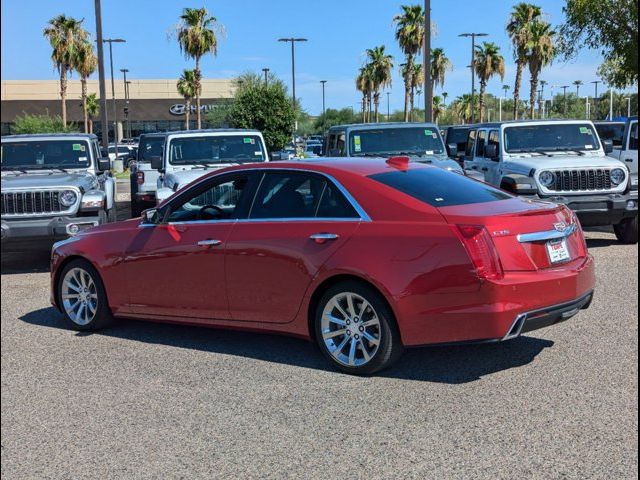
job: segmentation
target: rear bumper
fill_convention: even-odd
[[[77,225],[80,230],[95,226],[101,222],[99,216],[67,217],[62,216],[50,218],[1,220],[1,239],[3,251],[10,252],[33,250],[50,249],[54,242],[65,239],[73,234],[68,229],[73,225]]]
[[[638,215],[638,191],[634,190],[624,194],[587,195],[567,196],[557,196],[540,198],[543,200],[565,205],[572,210],[576,212],[583,226],[616,225],[626,218],[631,218]]]
[[[444,295],[439,299],[440,307],[425,307],[424,299],[407,297],[403,299],[398,299],[395,308],[403,344],[407,346],[469,342],[500,341],[515,337],[523,333],[555,324],[568,319],[590,304],[595,286],[595,265],[591,255],[560,267],[528,272],[507,272],[502,280],[482,282],[478,290],[461,294]]]

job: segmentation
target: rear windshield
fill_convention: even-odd
[[[170,153],[169,163],[176,165],[194,165],[224,163],[237,163],[260,162],[266,161],[266,152],[260,137],[252,134],[245,135],[222,135],[195,137],[176,138],[170,141],[169,149]]]
[[[1,152],[1,163],[2,169],[22,169],[77,168],[89,168],[91,159],[89,142],[81,140],[45,140],[41,141],[7,142],[2,143]]]
[[[138,161],[147,163],[151,162],[151,157],[156,156],[162,156],[163,150],[164,141],[164,137],[150,137],[142,139],[139,145],[138,152]]]
[[[482,203],[506,200],[513,197],[491,186],[467,178],[459,174],[448,172],[434,167],[430,168],[410,169],[406,171],[397,171],[387,172],[371,175],[370,178],[435,207],[442,207]]]

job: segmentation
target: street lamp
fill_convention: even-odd
[[[102,146],[105,150],[108,148],[108,130],[107,126],[108,122],[106,103],[106,89],[105,82],[104,61],[102,35],[101,6],[100,0],[94,0],[94,4],[96,27],[96,37],[97,45],[98,65],[99,85],[100,105],[101,127]]]
[[[131,81],[127,80],[125,83],[125,87],[126,87],[125,91],[127,102],[127,131],[128,129],[127,137],[131,140],[132,136],[131,122],[129,118],[130,111],[129,109],[130,87]]]
[[[627,118],[630,118],[631,116],[631,99],[630,97],[626,97],[625,99],[627,102]]]
[[[323,117],[325,116],[326,112],[325,93],[325,86],[327,82],[327,80],[321,80],[320,82],[322,85],[322,105]]]
[[[299,38],[292,37],[288,38],[282,38],[278,39],[278,42],[291,43],[291,51],[292,73],[292,96],[293,102],[294,114],[296,118],[294,129],[297,130],[297,113],[296,93],[295,72],[295,44],[298,42],[306,42],[309,40],[305,38]]]
[[[391,121],[390,120],[390,100],[391,92],[386,92],[387,100],[387,122]]]
[[[594,106],[596,110],[595,119],[597,119],[598,113],[599,102],[598,93],[598,85],[603,82],[595,80],[597,81],[593,81],[590,83],[594,84],[595,89],[594,102]]]
[[[125,110],[124,108],[125,116],[125,121],[127,125],[125,129],[128,138],[130,138],[129,134],[128,133],[128,127],[129,121],[128,123],[129,107],[128,88],[127,84],[128,84],[126,76],[129,71],[128,69],[124,68],[119,71],[123,73],[124,92],[125,102]]]
[[[431,76],[431,0],[425,0],[424,5],[425,18],[424,35],[424,57],[423,61],[425,105],[425,122],[433,122],[433,80]]]
[[[268,68],[263,68],[262,71],[264,74],[265,87],[266,86],[268,86],[268,75],[270,71],[270,69]]]
[[[571,86],[569,86],[567,85],[558,87],[563,89],[564,113],[565,119],[567,115],[567,100],[566,93],[567,89]]]
[[[112,94],[113,110],[114,140],[115,150],[117,159],[118,134],[117,127],[117,114],[115,90],[113,66],[112,43],[124,43],[127,41],[118,37],[114,39],[103,39],[103,43],[108,43],[109,45],[110,66]]]
[[[472,96],[471,101],[472,105],[471,112],[471,124],[475,123],[475,52],[476,38],[481,37],[485,37],[489,35],[485,33],[463,33],[458,36],[460,37],[471,38],[472,53],[471,62],[470,69],[471,67],[472,89]]]

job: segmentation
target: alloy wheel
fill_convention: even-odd
[[[381,329],[379,317],[371,304],[364,298],[356,293],[342,292],[331,298],[323,310],[321,322],[321,332],[324,343],[328,351],[335,360],[341,364],[350,367],[359,367],[368,363],[376,354],[379,348],[381,339]]]
[[[67,315],[72,321],[78,325],[84,326],[90,323],[94,318],[96,314],[98,306],[98,294],[96,285],[91,275],[85,270],[81,268],[72,268],[67,272],[62,281],[61,290],[61,299],[63,307]]]

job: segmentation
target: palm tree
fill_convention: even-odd
[[[471,94],[464,94],[461,96],[457,97],[452,106],[454,112],[459,119],[462,123],[466,123],[470,121],[472,109],[472,105],[475,103]]]
[[[100,107],[100,103],[95,93],[91,93],[86,98],[86,111],[88,119],[88,133],[93,133],[93,118],[97,117],[99,113]]]
[[[176,84],[178,92],[185,100],[185,130],[189,129],[190,120],[191,102],[196,95],[197,89],[194,70],[187,70],[185,69]]]
[[[449,58],[445,54],[443,48],[437,48],[432,50],[431,57],[431,74],[433,81],[434,87],[444,86],[446,72],[453,70],[453,65]]]
[[[510,86],[505,84],[502,87],[503,91],[505,92],[504,95],[506,99],[507,93],[510,89]]]
[[[180,18],[180,22],[177,28],[177,39],[182,53],[187,57],[195,60],[194,76],[196,89],[195,93],[197,121],[197,128],[201,129],[201,81],[202,77],[200,65],[201,58],[206,54],[210,53],[216,56],[218,42],[215,30],[218,26],[217,19],[209,14],[205,7],[197,9],[195,8],[185,8]]]
[[[523,70],[527,62],[527,44],[529,40],[531,24],[542,16],[542,9],[535,5],[529,3],[521,2],[513,7],[506,29],[509,36],[512,42],[516,64],[516,75],[514,87],[514,119],[518,119],[518,106],[520,102],[520,92]]]
[[[500,49],[495,43],[489,42],[485,42],[481,45],[476,46],[476,52],[475,69],[480,81],[480,98],[479,103],[480,115],[480,122],[484,122],[484,108],[486,87],[490,79],[497,74],[503,81],[505,73],[505,62],[504,58],[500,53]]]
[[[368,113],[370,110],[372,86],[372,74],[370,65],[366,65],[360,68],[358,76],[356,78],[356,89],[361,92],[363,97],[362,104],[362,119],[363,123],[368,123],[369,119]]]
[[[438,119],[442,113],[443,114],[446,110],[446,106],[441,96],[434,96],[433,99],[433,118],[435,123],[437,124],[438,123]]]
[[[91,41],[85,41],[76,52],[76,57],[74,61],[74,67],[80,76],[81,86],[81,93],[84,122],[84,129],[85,133],[89,133],[89,121],[87,109],[87,78],[97,70],[97,60]]]
[[[411,84],[410,107],[410,120],[413,121],[414,119],[414,112],[415,98],[417,92],[419,96],[422,92],[422,88],[424,84],[424,71],[422,65],[413,63],[411,70]]]
[[[77,20],[74,18],[63,15],[58,15],[50,20],[43,31],[43,35],[49,42],[53,50],[51,56],[51,58],[60,76],[61,114],[63,125],[67,124],[66,100],[68,75],[73,69],[78,49],[86,42],[88,34],[82,27],[83,20]]]
[[[375,122],[379,123],[379,115],[380,93],[381,88],[391,86],[392,81],[393,57],[386,53],[384,45],[367,50],[368,64],[371,76],[371,83],[375,113]]]
[[[530,118],[534,118],[537,91],[540,71],[547,65],[550,64],[556,55],[555,40],[556,32],[552,30],[551,25],[544,21],[537,21],[532,24],[530,30],[530,36],[527,45],[528,54],[527,59],[531,77],[530,82],[531,88],[529,105],[530,111]]]
[[[422,49],[424,42],[424,31],[425,16],[422,6],[418,5],[407,6],[403,4],[401,14],[394,17],[393,21],[396,25],[395,37],[399,43],[401,49],[405,55],[406,60],[405,66],[414,66],[414,59],[418,52]],[[412,88],[412,83],[415,83],[412,78],[413,68],[405,67],[403,70],[403,76],[405,87],[404,120],[408,122],[410,113],[409,106],[411,98]]]
[[[573,84],[576,88],[576,95],[579,99],[579,94],[580,88],[583,84],[584,83],[580,80],[577,80],[573,82]]]
[[[446,100],[448,96],[448,92],[444,92],[442,93],[443,101],[444,106],[446,106]]]

